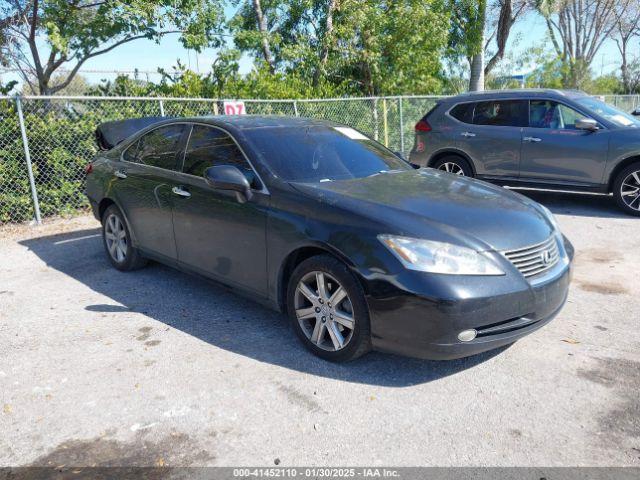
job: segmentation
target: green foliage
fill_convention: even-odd
[[[313,88],[330,93],[339,92],[352,95],[367,95],[413,93],[436,93],[441,89],[442,81],[440,57],[446,45],[450,18],[446,5],[442,0],[401,0],[393,2],[382,2],[371,0],[341,0],[336,3],[336,10],[331,12],[333,29],[329,30],[327,24],[331,2],[327,0],[262,0],[262,9],[268,24],[268,41],[278,73],[293,79],[293,84],[305,89],[305,79]],[[242,51],[261,59],[263,35],[257,28],[256,16],[250,0],[235,1],[239,7],[238,14],[229,22],[235,44]],[[270,83],[259,67],[259,78]],[[275,76],[276,81],[280,82],[282,77]]]

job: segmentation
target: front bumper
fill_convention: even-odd
[[[424,275],[417,279],[414,272],[409,272],[405,278],[395,278],[393,288],[381,289],[373,285],[367,298],[370,311],[373,349],[426,359],[445,360],[469,356],[510,344],[547,324],[559,313],[566,301],[572,272],[570,261],[560,265],[538,282],[531,284],[519,274],[510,274],[500,277],[468,277]],[[457,334],[466,329],[475,329],[478,333],[473,341],[461,342]],[[568,249],[571,259],[573,250],[567,242]]]

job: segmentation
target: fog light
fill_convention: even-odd
[[[459,333],[458,338],[459,340],[463,342],[467,342],[471,341],[476,338],[477,332],[474,328],[469,330],[465,330]]]

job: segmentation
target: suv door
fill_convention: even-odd
[[[565,104],[552,100],[530,100],[530,125],[524,129],[521,166],[521,181],[541,181],[551,183],[564,183],[580,185],[601,184],[607,159],[609,138],[608,132],[601,124],[599,130],[593,131],[579,130],[575,128],[575,123],[578,119],[590,117]]]
[[[269,197],[254,170],[233,138],[226,132],[216,127],[194,123],[185,149],[179,188],[186,193],[174,201],[173,218],[179,262],[206,275],[231,285],[239,286],[265,296],[267,295],[266,252],[266,222]],[[247,177],[254,193],[251,199],[243,203],[238,202],[235,192],[217,190],[209,186],[203,178],[205,170],[214,165],[232,165],[238,167]]]
[[[172,190],[176,173],[179,145],[185,130],[185,124],[172,124],[157,128],[143,135],[123,152],[122,160],[114,173],[113,188],[117,199],[131,227],[136,242],[142,249],[147,250],[166,258],[175,260],[177,256],[173,230],[171,206],[173,199]]]

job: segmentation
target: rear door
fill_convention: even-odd
[[[174,239],[171,208],[173,200],[172,189],[175,183],[179,145],[185,132],[185,124],[172,124],[157,128],[147,133],[125,150],[114,174],[113,188],[116,197],[133,231],[137,244],[141,247],[173,261],[178,257]]]
[[[233,286],[238,286],[262,295],[267,296],[266,241],[266,224],[269,195],[242,151],[232,137],[225,131],[209,125],[194,124],[184,154],[184,163],[178,188],[184,193],[174,200],[173,218],[178,257],[180,263]],[[214,165],[234,165],[246,175],[252,188],[253,198],[243,203],[239,202],[234,192],[214,189],[207,184],[203,176],[206,169]]]
[[[522,130],[527,121],[527,109],[528,105],[526,100],[504,100],[498,99],[457,105],[448,114],[457,120],[457,145],[459,149],[466,153],[473,162],[477,175],[489,177],[517,177],[519,172]]]
[[[530,101],[530,126],[524,129],[521,168],[521,179],[526,181],[588,185],[601,183],[607,159],[609,138],[608,130],[601,125],[598,131],[577,130],[574,123],[579,119],[591,117],[565,104],[556,101],[540,99]]]

